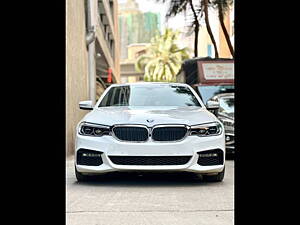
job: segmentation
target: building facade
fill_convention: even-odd
[[[131,83],[140,82],[144,81],[144,71],[140,72],[135,70],[135,63],[138,57],[143,54],[146,53],[146,48],[151,44],[147,43],[137,43],[135,44],[131,44],[127,46],[127,58],[122,60],[120,65],[121,67],[121,83]]]
[[[119,31],[122,35],[120,39],[120,48],[121,50],[120,55],[121,61],[128,58],[128,53],[127,49],[128,45],[132,44],[141,43],[149,43],[152,37],[160,31],[160,15],[156,13],[150,12],[144,12],[144,13],[140,11],[137,2],[134,0],[128,0],[124,3],[119,3],[119,13],[118,17],[119,23]]]
[[[143,81],[144,72],[136,72],[134,64],[138,56],[144,52],[145,52],[146,47],[150,42],[152,37],[161,32],[160,31],[160,16],[158,13],[148,12],[141,12],[138,5],[138,1],[134,0],[127,0],[124,2],[119,4],[119,11],[118,15],[119,25],[119,33],[122,34],[120,40],[120,47],[121,83],[127,83]]]
[[[89,100],[96,102],[105,89],[112,83],[120,83],[119,39],[118,24],[118,4],[117,0],[67,0],[66,3],[66,152],[68,156],[74,153],[74,145],[76,125],[86,113],[86,111],[80,110],[78,105],[80,101]]]

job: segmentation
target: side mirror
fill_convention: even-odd
[[[89,101],[80,101],[79,104],[79,108],[85,110],[93,110],[93,104],[91,100],[87,100]]]
[[[218,110],[220,106],[218,101],[216,101],[208,100],[206,104],[206,108],[209,110]]]

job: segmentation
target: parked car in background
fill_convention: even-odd
[[[203,102],[205,105],[209,99],[216,95],[224,93],[234,93],[234,60],[226,58],[220,58],[216,59],[208,57],[200,57],[187,60],[185,60],[180,71],[177,75],[177,81],[188,84],[195,90]]]
[[[209,112],[208,109],[215,109],[219,106],[212,101],[210,105],[205,106],[199,97],[189,85],[176,83],[139,83],[112,85],[106,90],[96,104],[92,105],[91,101],[80,102],[80,109],[92,110],[78,124],[76,133],[75,162],[75,171],[78,182],[88,180],[89,175],[105,173],[116,171],[153,171],[168,172],[183,171],[201,174],[206,180],[219,182],[223,180],[225,171],[225,143],[224,126],[213,113]]]
[[[210,99],[210,100],[215,101],[219,103],[219,107],[214,113],[221,122],[223,123],[225,131],[226,150],[226,154],[232,154],[235,152],[234,139],[234,93],[226,93],[224,94],[219,94]]]
[[[232,84],[214,83],[216,84],[197,84],[192,86],[199,96],[204,103],[205,104],[206,104],[208,100],[213,98],[215,96],[226,93],[234,93],[234,86],[233,82]]]
[[[177,76],[177,81],[179,82],[186,83],[193,87],[193,88],[199,96],[205,105],[214,101],[216,105],[219,105],[219,109],[209,110],[213,113],[223,122],[225,128],[226,142],[226,153],[234,153],[234,82],[234,60],[227,58],[219,58],[217,59],[209,57],[200,57],[186,60],[185,60],[180,71]]]

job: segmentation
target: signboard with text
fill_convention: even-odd
[[[215,83],[234,83],[234,60],[216,60],[212,61],[198,61],[198,71],[200,83],[204,84]]]

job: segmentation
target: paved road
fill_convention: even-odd
[[[233,225],[234,207],[234,161],[230,160],[226,160],[226,171],[224,180],[220,183],[209,183],[203,182],[197,177],[187,174],[174,174],[170,175],[160,174],[149,175],[119,174],[107,176],[93,182],[85,183],[77,183],[74,172],[72,160],[67,160],[67,205],[66,214],[67,225],[178,225]]]

